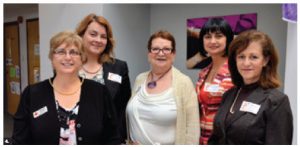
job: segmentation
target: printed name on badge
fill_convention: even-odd
[[[261,105],[256,104],[251,102],[243,101],[241,107],[240,106],[240,111],[254,113],[252,114],[257,114],[257,113],[259,110]]]
[[[220,88],[221,87],[217,84],[213,84],[205,83],[204,91],[211,92],[219,92]]]
[[[44,114],[48,111],[46,106],[44,106],[44,107],[34,112],[33,113],[33,117],[36,118]]]
[[[109,72],[108,75],[108,79],[112,81],[117,82],[121,84],[122,80],[122,77],[120,75],[112,73]]]

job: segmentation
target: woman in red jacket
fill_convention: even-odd
[[[222,18],[210,18],[204,25],[201,30],[199,37],[200,44],[210,56],[209,58],[204,60],[210,61],[208,65],[200,71],[198,81],[196,85],[196,89],[198,96],[199,103],[200,109],[200,125],[201,131],[200,140],[200,144],[207,144],[207,142],[212,133],[214,117],[216,113],[221,102],[223,93],[232,87],[231,78],[228,68],[228,62],[227,64],[228,56],[228,47],[233,38],[233,33],[231,28],[229,24]]]

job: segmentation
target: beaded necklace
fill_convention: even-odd
[[[168,73],[172,67],[169,68],[169,69],[158,78],[155,80],[154,79],[153,72],[152,71],[150,72],[151,76],[151,81],[147,83],[147,87],[151,89],[155,88],[157,84],[155,83],[167,74],[165,73]]]

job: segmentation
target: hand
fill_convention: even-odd
[[[191,69],[192,68],[204,59],[204,58],[198,51],[194,56],[189,58],[186,62],[186,64],[187,68]]]
[[[139,142],[130,140],[126,140],[126,145],[141,145]]]

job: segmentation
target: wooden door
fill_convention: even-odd
[[[19,30],[19,26],[17,22],[12,22],[14,23],[5,23],[4,26],[4,53],[5,75],[4,82],[5,90],[4,95],[7,102],[7,110],[9,114],[14,115],[16,111],[19,104],[21,91],[21,82],[20,77],[21,79],[20,66],[20,61]]]
[[[37,19],[30,19],[32,20],[27,20],[27,46],[28,64],[28,82],[29,84],[33,84],[40,81],[40,62],[39,37],[39,20]]]

